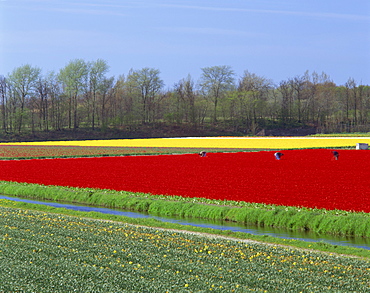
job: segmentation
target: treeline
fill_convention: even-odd
[[[208,124],[216,125],[246,134],[254,134],[262,129],[287,128],[310,126],[323,133],[370,131],[370,87],[349,78],[345,85],[337,86],[326,73],[307,72],[274,84],[271,80],[247,71],[238,79],[230,66],[218,66],[202,68],[202,75],[197,82],[190,75],[180,80],[170,88],[166,89],[158,69],[150,68],[132,70],[118,78],[107,76],[109,67],[106,61],[100,59],[90,62],[80,59],[71,61],[58,72],[43,74],[40,68],[27,65],[16,68],[6,76],[0,75],[0,133],[19,133],[82,128],[103,130],[113,128],[130,130],[140,125],[153,125],[164,122],[173,125],[184,125],[196,129]]]

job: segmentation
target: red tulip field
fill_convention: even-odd
[[[182,196],[187,197],[202,197],[212,199],[244,201],[280,205],[370,212],[370,152],[358,150],[339,150],[339,160],[334,160],[330,149],[312,149],[308,150],[284,150],[281,160],[275,160],[273,151],[228,153],[208,153],[206,157],[200,157],[196,154],[116,157],[57,159],[44,159],[0,161],[0,180],[78,187],[97,188]]]

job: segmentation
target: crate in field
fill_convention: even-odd
[[[366,143],[357,143],[356,146],[356,150],[367,150],[368,148],[368,144]]]

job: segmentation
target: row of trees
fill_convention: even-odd
[[[331,132],[370,131],[370,87],[359,83],[350,77],[343,86],[338,86],[324,73],[308,72],[282,81],[275,85],[271,80],[246,71],[238,80],[230,66],[218,66],[202,68],[201,78],[197,82],[189,75],[178,82],[169,89],[165,89],[158,69],[146,68],[138,70],[130,70],[126,76],[122,75],[117,78],[107,76],[109,67],[106,61],[100,59],[90,62],[79,59],[71,61],[57,73],[53,72],[43,75],[40,68],[27,65],[16,68],[6,76],[0,76],[0,119],[1,131],[5,133],[74,129],[81,127],[106,129],[112,127],[131,129],[139,124],[154,124],[158,122],[165,122],[175,124],[186,124],[195,128],[210,123],[221,125],[226,128],[245,133],[253,133],[264,128],[279,128],[309,125],[320,128],[322,132]]]

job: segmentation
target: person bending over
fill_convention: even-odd
[[[336,160],[340,159],[339,158],[339,153],[336,151],[332,151],[333,155],[333,159]]]
[[[280,160],[281,158],[284,154],[280,152],[276,152],[274,155],[276,159],[276,160]]]

